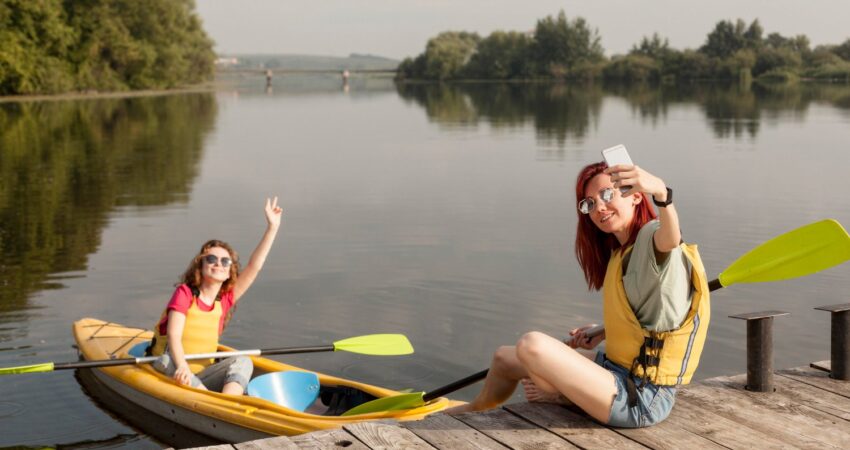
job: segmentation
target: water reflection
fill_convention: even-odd
[[[496,128],[525,126],[528,122],[534,125],[540,145],[554,144],[562,149],[570,139],[580,142],[599,121],[603,96],[611,95],[625,99],[636,116],[654,126],[665,121],[671,106],[695,104],[701,109],[709,126],[717,138],[755,138],[764,120],[784,116],[801,121],[811,105],[823,102],[844,110],[850,109],[850,88],[845,84],[815,84],[769,85],[746,83],[729,85],[719,84],[652,85],[642,84],[571,85],[558,83],[524,84],[489,83],[449,84],[426,84],[404,83],[398,85],[397,89],[401,97],[424,108],[430,120],[444,127],[471,126],[487,123]]]
[[[488,123],[495,128],[505,128],[520,127],[530,123],[534,125],[538,139],[542,144],[553,143],[563,148],[568,140],[581,141],[598,121],[604,92],[599,86],[540,83],[530,84],[484,83],[465,84],[400,84],[396,87],[401,97],[424,107],[430,119],[443,126],[461,126],[477,125],[481,122]]]
[[[100,406],[115,419],[142,431],[148,436],[153,437],[158,441],[177,448],[189,448],[216,445],[218,441],[178,425],[173,422],[148,411],[125,399],[99,381],[89,369],[80,369],[75,371],[75,377],[91,401]],[[113,446],[120,443],[107,441],[102,441],[102,447]],[[129,436],[133,440],[138,440],[140,435],[119,435],[119,437]]]
[[[86,269],[88,255],[96,250],[110,209],[120,205],[150,206],[186,201],[201,158],[204,137],[212,128],[216,114],[216,103],[212,94],[194,94],[181,96],[4,104],[0,109],[0,255],[0,325],[12,321],[23,322],[29,313],[28,297],[37,290],[61,288],[63,279],[76,276]],[[25,334],[25,327],[0,327],[0,342]]]

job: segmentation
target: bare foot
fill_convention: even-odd
[[[465,404],[456,406],[448,408],[442,411],[443,413],[452,415],[456,414],[460,414],[474,411],[470,402]]]
[[[522,379],[522,383],[525,393],[526,398],[529,402],[552,403],[567,405],[571,403],[560,393],[552,393],[544,391],[537,386],[532,380],[528,378]]]

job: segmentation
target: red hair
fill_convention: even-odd
[[[589,289],[598,290],[602,288],[608,263],[614,250],[634,244],[639,230],[648,222],[658,217],[645,198],[635,208],[633,220],[630,226],[629,240],[622,246],[613,234],[601,231],[592,221],[589,214],[583,214],[576,208],[578,220],[575,248],[576,256],[584,273]],[[585,198],[586,187],[591,180],[609,167],[603,162],[597,162],[584,167],[577,177],[576,186],[576,204]]]

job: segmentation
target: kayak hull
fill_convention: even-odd
[[[194,431],[221,441],[234,443],[270,437],[274,435],[250,429],[202,414],[193,411],[183,407],[164,402],[155,397],[133,388],[106,374],[99,370],[92,370],[94,376],[106,387],[130,402],[160,417],[168,419]]]
[[[290,436],[308,432],[341,427],[346,424],[375,419],[416,420],[459,403],[443,398],[437,399],[421,407],[402,411],[393,411],[347,416],[325,416],[313,408],[307,409],[316,413],[296,411],[259,398],[244,396],[232,396],[179,385],[147,364],[104,367],[91,370],[95,378],[106,387],[130,402],[158,416],[201,434],[226,442],[234,443],[280,435]],[[151,340],[152,331],[128,327],[87,317],[74,323],[73,328],[75,339],[82,357],[87,360],[99,360],[131,357],[127,352],[136,344]],[[321,386],[337,386],[351,388],[377,398],[402,394],[397,391],[318,373]],[[307,370],[262,357],[251,357],[255,367],[255,376],[264,373],[291,370]],[[218,351],[232,351],[230,347],[220,346]]]

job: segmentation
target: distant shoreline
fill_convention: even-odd
[[[98,92],[73,92],[57,94],[25,95],[14,95],[0,96],[0,104],[45,101],[52,101],[147,97],[219,91],[228,84],[217,80],[193,86],[171,89]],[[600,80],[584,80],[549,78],[537,78],[499,79],[475,78],[464,78],[445,80],[419,79],[412,79],[394,80],[397,84],[441,84],[445,85],[458,84],[591,84],[600,83]],[[624,84],[628,85],[639,84],[659,85],[672,84],[728,84],[730,80],[704,78],[670,83],[658,81],[646,81],[612,82],[616,84]],[[831,84],[849,84],[844,80],[833,80],[813,78],[801,78],[794,83]],[[753,84],[786,84],[781,82],[753,80]],[[602,84],[613,83],[601,81]]]
[[[92,99],[123,98],[144,97],[169,95],[186,93],[207,92],[218,90],[218,86],[214,81],[201,84],[172,89],[140,90],[118,91],[98,92],[100,91],[88,92],[71,92],[56,94],[22,95],[16,95],[0,96],[0,104],[5,103],[11,103],[43,101],[81,100]]]

